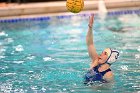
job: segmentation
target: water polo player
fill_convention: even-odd
[[[96,51],[93,38],[93,34],[92,29],[94,21],[94,15],[91,15],[89,18],[88,33],[87,31],[86,41],[88,49],[89,56],[91,57],[92,61],[91,66],[89,70],[85,75],[84,77],[85,81],[84,83],[87,84],[95,81],[108,82],[112,81],[113,79],[113,73],[110,68],[111,64],[115,62],[118,59],[119,53],[117,50],[114,50],[110,48],[106,48],[101,54],[102,55],[98,55]]]

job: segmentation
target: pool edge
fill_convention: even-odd
[[[15,4],[5,7],[0,7],[0,18],[5,17],[17,16],[30,15],[49,14],[64,13],[69,11],[66,8],[66,1],[56,1],[58,2],[53,2],[37,3],[21,4]],[[130,1],[132,0],[116,0],[110,1],[112,0],[106,0],[105,3],[106,7],[108,10],[115,9],[129,8],[133,8],[135,7],[140,9],[140,1],[136,0]],[[82,12],[89,11],[97,11],[98,9],[98,3],[100,3],[96,0],[94,1],[85,1],[85,6]]]

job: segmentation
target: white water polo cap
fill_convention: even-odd
[[[116,62],[117,58],[118,60],[119,55],[119,51],[111,49],[112,48],[106,48],[104,51],[107,53],[108,57],[107,61],[105,62],[111,65],[112,63]]]

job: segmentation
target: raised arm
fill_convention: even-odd
[[[89,56],[91,57],[93,63],[98,57],[98,55],[96,51],[96,50],[93,39],[93,33],[92,29],[94,21],[94,15],[91,15],[89,18],[89,22],[88,27],[89,25],[88,30],[86,38],[86,41],[88,49]]]

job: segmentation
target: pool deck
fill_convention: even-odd
[[[58,1],[56,2],[50,2],[36,3],[20,4],[12,3],[14,4],[4,4],[6,3],[0,4],[0,19],[10,17],[18,17],[16,16],[20,17],[27,16],[28,14],[28,16],[45,15],[51,15],[68,14],[73,14],[69,12],[68,11],[66,8],[66,1]],[[121,9],[137,8],[140,9],[140,0],[105,0],[105,4],[108,11],[114,10]],[[98,0],[87,0],[83,2],[85,3],[83,11],[79,13],[83,13],[91,11],[97,12],[98,8],[99,2]]]

